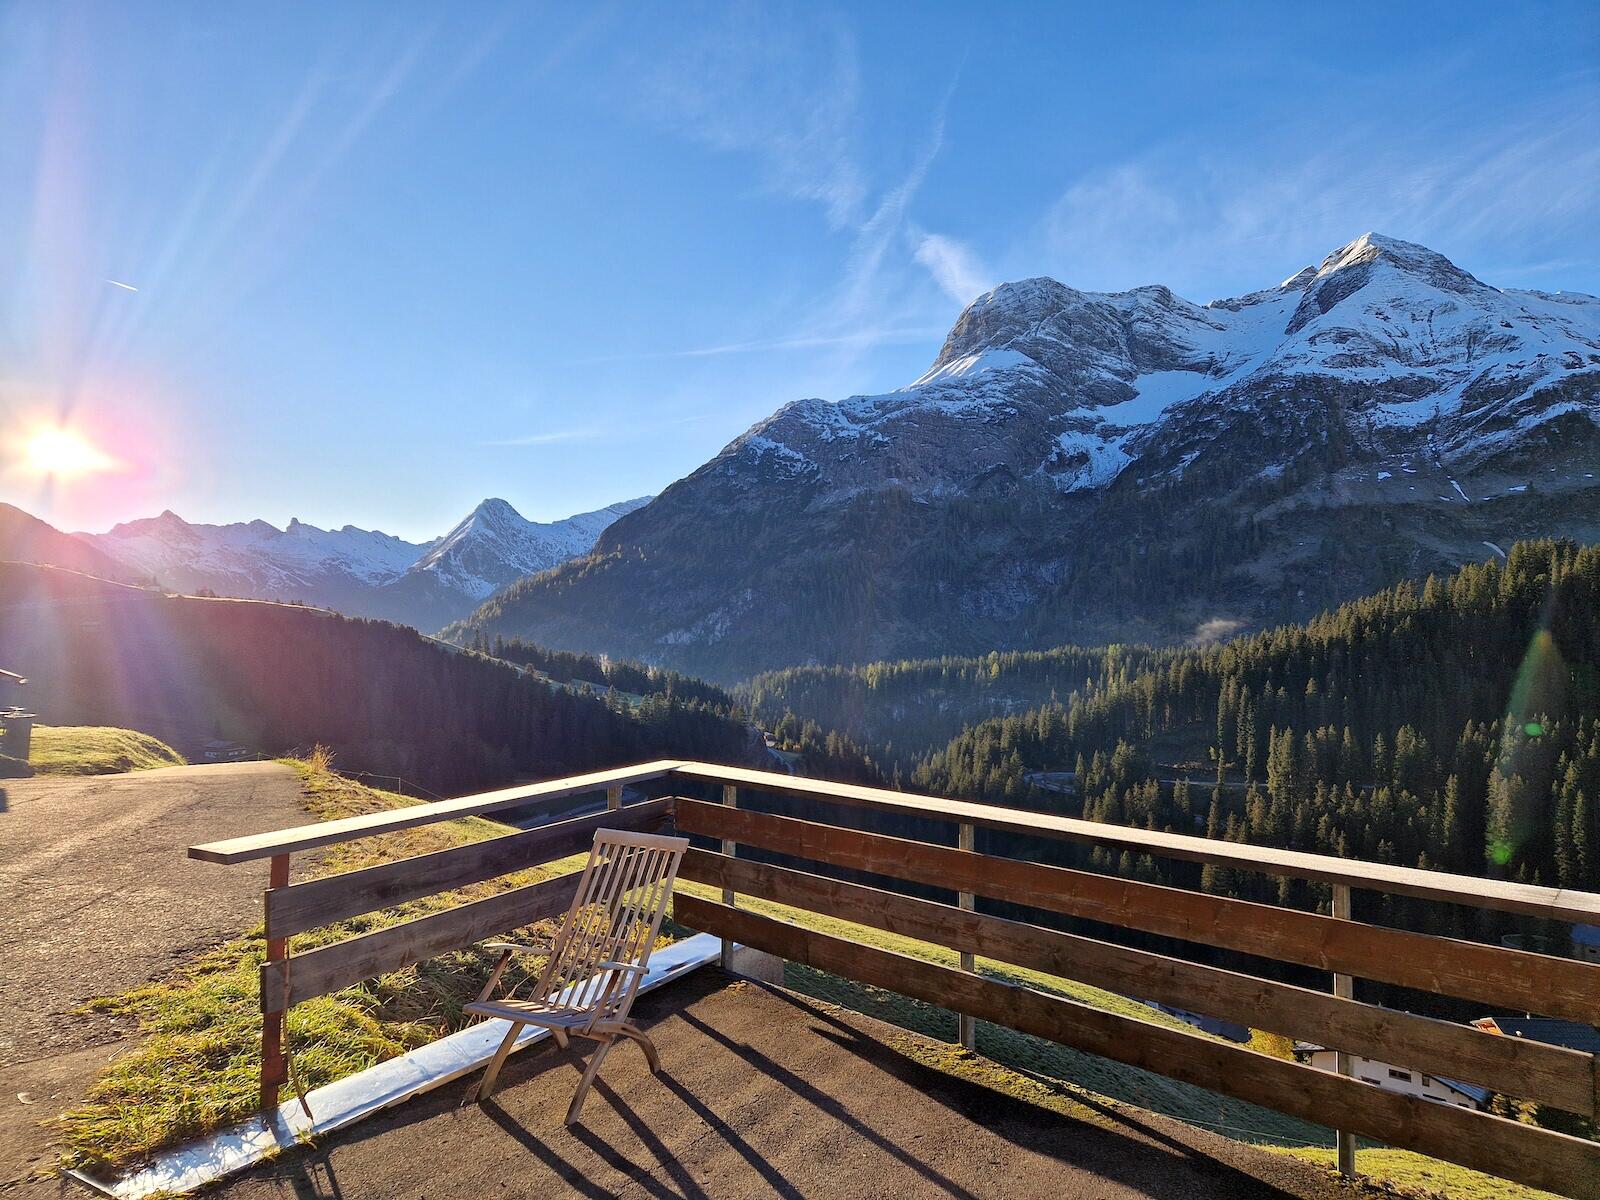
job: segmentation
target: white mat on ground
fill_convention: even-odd
[[[270,1155],[308,1138],[329,1133],[483,1067],[497,1050],[508,1023],[495,1019],[483,1021],[428,1045],[311,1092],[306,1099],[316,1120],[308,1120],[297,1099],[284,1103],[270,1118],[264,1115],[198,1142],[162,1155],[155,1162],[110,1185],[74,1172],[79,1181],[119,1200],[137,1200],[157,1194],[186,1193],[255,1164]],[[698,934],[655,951],[640,991],[649,991],[718,958],[721,941],[708,934]],[[527,1025],[516,1043],[516,1051],[549,1037],[548,1030]]]

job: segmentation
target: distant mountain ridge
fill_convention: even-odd
[[[413,543],[388,534],[349,526],[327,531],[294,519],[282,530],[262,520],[224,525],[191,524],[168,510],[159,516],[124,523],[103,534],[77,533],[67,540],[120,565],[118,577],[149,577],[174,590],[261,599],[298,600],[357,616],[378,617],[432,632],[465,614],[503,585],[587,552],[607,525],[646,502],[644,497],[549,523],[527,521],[504,499],[487,499],[448,533],[427,543]]]
[[[770,667],[1118,640],[1182,641],[1203,627],[1229,629],[1295,619],[1409,576],[1491,555],[1520,537],[1600,538],[1600,300],[1584,295],[1492,288],[1427,247],[1368,233],[1266,290],[1199,306],[1160,286],[1091,294],[1043,277],[1000,285],[966,307],[925,375],[896,393],[788,403],[645,507],[612,525],[589,558],[498,593],[467,624],[571,649],[624,655],[728,680]]]

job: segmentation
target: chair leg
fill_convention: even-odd
[[[501,1043],[495,1055],[486,1068],[475,1095],[476,1102],[481,1103],[491,1095],[500,1070],[523,1027],[523,1023],[513,1023]]]
[[[608,1038],[598,1044],[577,1087],[565,1118],[565,1124],[571,1125],[577,1122],[588,1093],[608,1052],[614,1044],[614,1038]]]
[[[564,1051],[568,1049],[570,1044],[568,1035],[566,1031],[558,1027],[552,1027],[550,1031],[559,1048]]]
[[[652,1074],[660,1072],[660,1061],[654,1042],[636,1025],[629,1023],[619,1026],[619,1032],[641,1046]]]

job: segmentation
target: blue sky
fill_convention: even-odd
[[[1493,284],[1600,292],[1600,5],[1022,5],[700,6],[38,4],[0,6],[0,434],[63,421],[105,447],[118,468],[54,485],[0,463],[0,495],[68,528],[94,528],[170,507],[191,520],[300,519],[432,537],[489,494],[543,520],[665,487],[788,399],[892,390],[922,373],[964,302],[999,280],[1044,274],[1093,290],[1162,282],[1199,301],[1271,285],[1368,228],[1428,244]]]

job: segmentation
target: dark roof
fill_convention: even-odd
[[[1588,1053],[1600,1053],[1600,1028],[1566,1020],[1530,1017],[1497,1017],[1491,1019],[1503,1034],[1544,1042]]]

